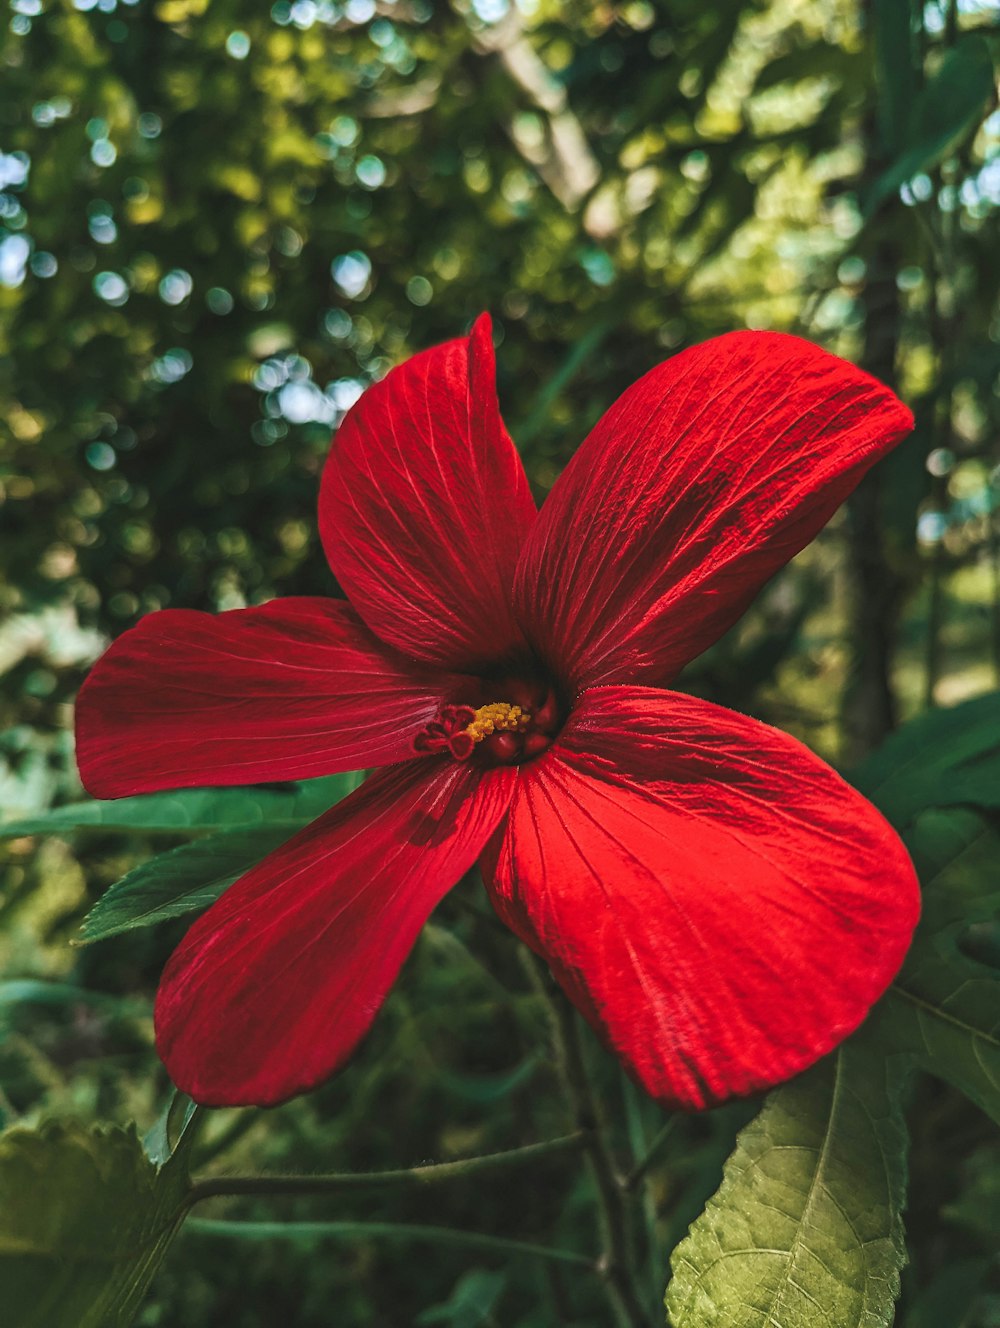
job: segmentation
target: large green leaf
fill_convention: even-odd
[[[159,1168],[146,1156],[134,1131],[115,1127],[89,1127],[69,1121],[47,1123],[37,1130],[15,1127],[0,1135],[0,1300],[5,1328],[128,1328],[184,1216],[189,1183],[184,1139],[172,1157]]]
[[[982,36],[971,34],[963,37],[947,52],[937,70],[914,98],[902,150],[890,166],[875,182],[865,206],[869,213],[916,175],[937,165],[965,139],[978,125],[994,95],[994,72],[989,46]]]
[[[135,868],[109,888],[87,915],[81,926],[80,941],[87,943],[207,908],[239,877],[287,839],[292,832],[285,823],[275,827],[269,826],[226,832],[205,837],[158,855]]]
[[[844,1328],[874,1328],[891,1323],[904,1255],[901,1213],[905,1187],[905,1128],[888,1063],[855,1041],[770,1095],[761,1114],[740,1133],[720,1188],[672,1256],[672,1276],[666,1299],[669,1323],[677,1328],[814,1328],[819,1323]]]
[[[64,834],[79,831],[161,833],[198,835],[214,831],[263,826],[287,828],[289,834],[310,821],[357,786],[358,775],[352,772],[286,785],[199,789],[142,795],[113,800],[92,800],[63,806],[26,818],[0,823],[0,837],[11,837],[39,834]]]

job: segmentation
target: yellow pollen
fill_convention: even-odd
[[[531,720],[531,714],[518,705],[504,702],[495,702],[478,708],[473,719],[464,731],[477,744],[494,733],[503,731],[516,732],[525,732]]]

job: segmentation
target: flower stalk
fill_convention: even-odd
[[[589,1271],[593,1266],[590,1258],[575,1251],[485,1233],[450,1227],[412,1223],[353,1221],[318,1221],[264,1222],[217,1219],[195,1219],[188,1224],[188,1230],[195,1234],[220,1237],[235,1237],[246,1240],[296,1239],[305,1236],[316,1238],[332,1237],[336,1239],[377,1238],[391,1240],[431,1242],[435,1245],[452,1245],[501,1255],[532,1257]]]
[[[522,950],[534,986],[544,1000],[550,1015],[560,1074],[568,1106],[579,1135],[596,1191],[601,1245],[597,1268],[618,1328],[652,1328],[652,1321],[643,1304],[637,1289],[638,1281],[630,1236],[630,1218],[625,1199],[625,1186],[610,1153],[584,1060],[578,1025],[573,1008],[554,982],[546,966],[530,951]]]
[[[188,1206],[219,1197],[308,1196],[326,1196],[384,1187],[419,1189],[428,1185],[537,1162],[542,1157],[576,1151],[584,1146],[582,1131],[505,1151],[441,1163],[366,1173],[362,1172],[332,1173],[318,1175],[286,1174],[205,1177],[195,1181],[190,1191]]]

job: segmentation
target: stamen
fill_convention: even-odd
[[[449,753],[455,760],[463,762],[476,755],[478,760],[488,765],[517,763],[524,759],[536,757],[551,744],[553,734],[551,730],[556,713],[554,701],[542,695],[540,706],[529,709],[514,701],[497,701],[475,708],[468,705],[445,705],[437,718],[427,724],[414,740],[414,750],[422,754]],[[540,730],[537,723],[540,715],[546,720],[546,730]]]
[[[525,733],[531,721],[531,714],[518,705],[505,702],[494,702],[476,709],[473,719],[463,731],[477,744],[496,732]]]

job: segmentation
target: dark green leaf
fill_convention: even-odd
[[[887,157],[894,157],[902,150],[912,111],[916,87],[911,27],[912,0],[875,0],[872,10],[878,94],[877,105],[883,145]]]
[[[921,1068],[954,1084],[993,1118],[1000,1122],[1000,974],[963,954],[957,944],[972,923],[994,915],[1000,898],[1000,838],[986,820],[968,811],[930,812],[921,817],[907,838],[922,873],[926,913],[901,972],[886,998],[876,1007],[871,1020],[871,1032],[895,1050],[905,1050]]]
[[[166,1164],[158,1168],[145,1155],[134,1131],[117,1127],[89,1128],[75,1122],[48,1122],[37,1130],[15,1127],[0,1135],[0,1297],[5,1323],[12,1328],[128,1328],[182,1220],[188,1188],[185,1140]]]
[[[492,1313],[507,1283],[507,1275],[503,1272],[497,1272],[484,1269],[469,1269],[457,1282],[448,1301],[422,1312],[414,1322],[419,1325],[444,1324],[454,1328],[475,1328],[487,1322],[495,1323]]]
[[[906,1051],[917,1066],[954,1084],[995,1119],[1000,1120],[1000,974],[969,957],[959,946],[971,926],[994,918],[1000,902],[1000,837],[992,815],[1000,804],[1000,694],[992,693],[949,710],[929,710],[895,734],[855,772],[855,782],[901,832],[917,868],[923,891],[923,915],[901,973],[870,1019],[870,1032],[892,1051]]]
[[[440,1082],[448,1091],[465,1100],[481,1104],[486,1104],[500,1101],[531,1080],[537,1071],[539,1062],[533,1057],[528,1057],[510,1071],[494,1074],[481,1074],[463,1073],[445,1068],[439,1071]]]
[[[760,1115],[741,1133],[724,1173],[723,1184],[674,1253],[666,1303],[672,1328],[816,1328],[818,1323],[844,1328],[874,1328],[891,1323],[904,1254],[901,1214],[905,1187],[905,1128],[887,1062],[855,1041],[799,1078],[772,1093]]]
[[[63,806],[30,817],[0,824],[0,837],[11,837],[39,834],[63,834],[79,831],[197,834],[246,827],[285,826],[290,834],[357,787],[358,776],[352,772],[296,784],[237,788],[194,789],[143,795],[113,800],[94,800]]]
[[[975,806],[1000,809],[1000,693],[994,692],[951,708],[929,710],[897,731],[850,776],[856,787],[875,803],[897,830],[904,831],[921,811],[933,807]]]
[[[277,827],[252,828],[208,836],[157,856],[135,868],[109,888],[87,915],[81,926],[80,942],[88,943],[209,907],[235,880],[290,837],[293,830],[283,823]]]
[[[839,84],[859,74],[857,57],[840,46],[824,41],[818,41],[780,55],[765,64],[755,79],[754,92],[761,92],[784,83],[792,84],[817,78],[830,79]]]
[[[1000,1124],[1000,981],[988,975],[971,976],[972,966],[956,962],[940,961],[903,975],[877,1009],[875,1026],[881,1039],[897,1050],[908,1050],[921,1068],[952,1083]]]
[[[920,1287],[906,1317],[905,1328],[962,1328],[989,1271],[989,1258],[982,1256],[963,1260],[939,1269],[928,1284]],[[953,1208],[948,1216],[954,1221],[955,1215]]]
[[[994,75],[991,54],[985,39],[977,35],[966,35],[947,52],[937,70],[914,99],[904,144],[895,161],[876,181],[866,202],[866,211],[870,213],[884,200],[919,173],[933,168],[958,147],[980,122],[994,94]]]

